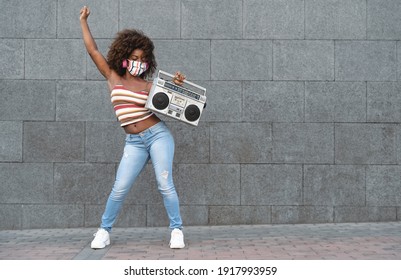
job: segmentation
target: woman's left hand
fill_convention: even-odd
[[[182,73],[179,71],[177,71],[174,76],[173,81],[176,84],[181,86],[186,78],[186,76]]]

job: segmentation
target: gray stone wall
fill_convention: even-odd
[[[174,178],[180,197],[185,225],[364,222],[400,220],[401,200],[401,0],[94,0],[0,0],[0,205],[1,229],[97,227],[123,150],[124,134],[114,116],[105,82],[86,53],[81,37],[78,12],[85,3],[91,8],[90,27],[101,51],[105,54],[116,32],[124,28],[140,28],[154,40],[159,68],[168,72],[183,71],[189,79],[207,87],[208,105],[198,128],[166,119],[176,139]],[[130,193],[116,226],[167,226],[168,222],[150,163]]]

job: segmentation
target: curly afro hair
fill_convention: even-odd
[[[135,49],[141,49],[144,53],[144,57],[149,67],[140,77],[145,79],[152,76],[156,69],[157,65],[153,51],[154,51],[154,45],[150,38],[145,35],[142,31],[133,29],[125,29],[119,32],[118,32],[114,41],[111,45],[109,51],[107,55],[107,61],[110,68],[116,71],[118,75],[122,76],[126,73],[126,69],[122,67],[123,60],[128,58]]]

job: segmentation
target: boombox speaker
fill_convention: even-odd
[[[196,84],[185,80],[182,86],[179,86],[172,82],[173,75],[163,71],[159,70],[156,77],[153,81],[152,87],[149,93],[148,99],[145,105],[146,108],[152,111],[175,119],[192,125],[197,126],[204,108],[206,107],[206,89]]]

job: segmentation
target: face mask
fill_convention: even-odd
[[[128,65],[127,69],[131,75],[135,76],[139,76],[145,72],[148,68],[148,64],[145,62],[141,62],[130,60],[128,60]]]

